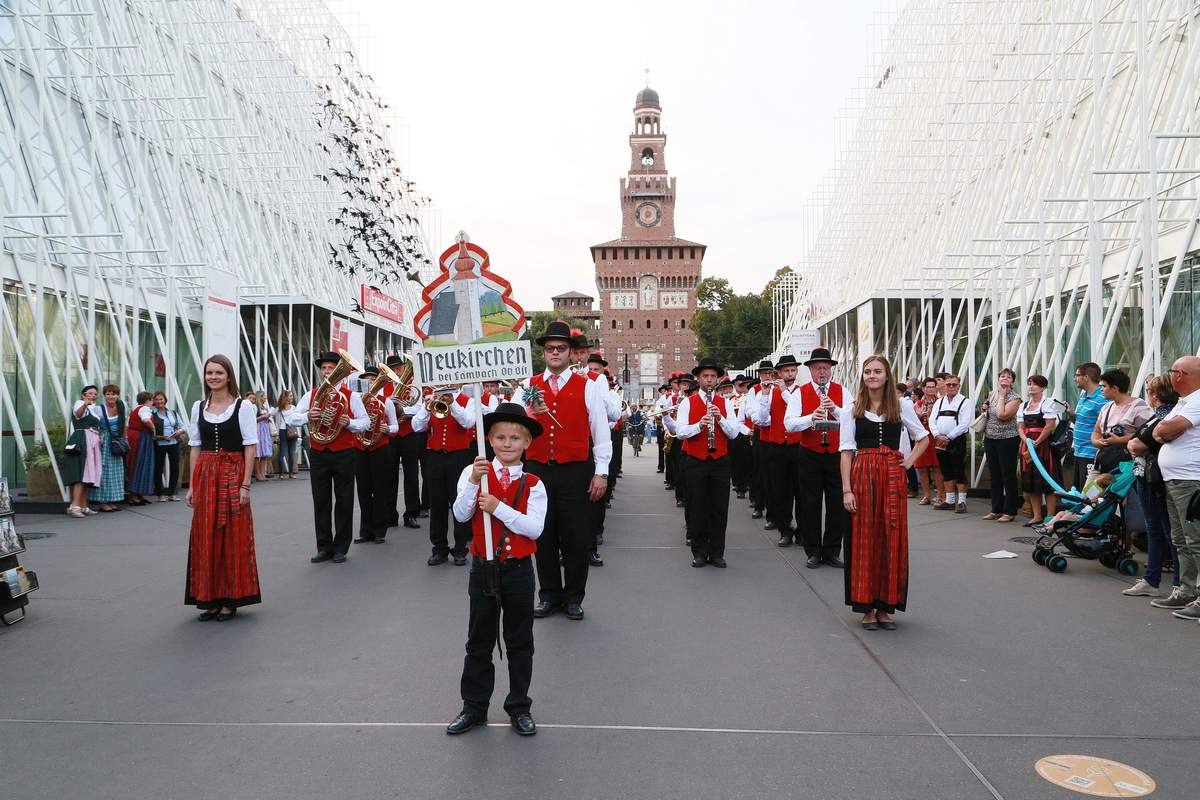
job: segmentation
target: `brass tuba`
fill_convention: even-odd
[[[344,350],[338,350],[339,360],[332,373],[322,381],[314,397],[313,405],[321,411],[316,422],[310,425],[310,439],[322,445],[332,444],[341,431],[341,427],[338,423],[341,417],[349,414],[349,403],[336,388],[348,376],[362,371],[362,367],[352,355]]]
[[[389,383],[400,383],[400,377],[391,369],[381,363],[378,367],[378,375],[369,385],[362,398],[370,424],[366,431],[356,434],[358,441],[365,447],[369,448],[375,445],[382,437],[387,426],[387,416],[385,403],[376,395]]]

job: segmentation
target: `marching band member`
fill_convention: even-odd
[[[453,533],[454,543],[452,548],[448,543],[449,510],[455,496],[458,478],[461,472],[472,463],[472,445],[476,413],[473,399],[460,390],[448,388],[417,407],[412,423],[415,432],[428,431],[425,478],[429,491],[430,513],[430,538],[432,553],[427,562],[430,567],[446,563],[450,556],[456,566],[465,565],[470,531],[468,526],[455,520]],[[445,403],[448,409],[445,414],[433,415],[430,408],[434,401]]]
[[[665,471],[664,482],[667,489],[673,491],[676,483],[675,470],[676,465],[675,450],[672,442],[668,448],[667,434],[674,438],[674,421],[669,413],[673,407],[677,405],[682,398],[682,394],[680,390],[680,372],[672,372],[668,379],[670,389],[665,406],[666,411],[662,418],[662,433],[659,438],[663,440],[665,455]]]
[[[556,319],[536,342],[542,347],[547,369],[529,380],[530,391],[541,392],[540,401],[527,408],[544,429],[526,452],[526,467],[546,484],[550,501],[542,541],[536,559],[540,591],[534,617],[546,617],[565,606],[567,617],[581,621],[593,531],[588,503],[600,501],[607,488],[611,452],[606,401],[601,383],[587,379],[568,368],[573,338],[568,324]]]
[[[737,498],[744,499],[751,487],[753,449],[751,444],[753,432],[745,416],[747,401],[749,397],[749,386],[751,379],[746,376],[740,376],[732,384],[733,392],[725,395],[727,400],[736,408],[733,413],[738,422],[742,427],[742,433],[730,443],[731,473],[731,482]]]
[[[653,413],[658,414],[664,413],[671,405],[671,387],[669,383],[665,383],[659,386],[659,396],[656,400],[653,406]],[[659,430],[656,440],[657,448],[657,465],[656,469],[657,473],[665,473],[663,441],[661,419],[660,417],[656,426]]]
[[[482,411],[484,415],[495,410],[502,401],[499,381],[485,381],[480,384],[480,400],[482,404]],[[494,453],[491,449],[491,445],[487,442],[485,436],[485,457],[489,459],[494,458]],[[472,452],[477,453],[478,449],[475,429],[472,428]]]
[[[486,723],[495,677],[492,653],[503,623],[503,640],[508,652],[509,692],[503,706],[516,733],[525,736],[536,735],[529,694],[534,649],[533,630],[535,586],[533,556],[544,528],[548,500],[545,486],[537,476],[523,472],[522,455],[543,429],[519,403],[504,402],[483,418],[485,435],[496,454],[492,460],[479,457],[459,475],[454,511],[455,520],[472,526],[471,552],[472,558],[469,580],[470,613],[466,649],[460,688],[464,708],[446,730],[454,736]],[[494,560],[488,562],[483,517],[484,511],[492,516]],[[481,493],[481,479],[487,475],[487,494]]]
[[[689,462],[685,459],[683,449],[678,441],[672,451],[674,458],[676,479],[674,485],[674,491],[676,499],[676,506],[682,508],[686,506],[687,483],[685,476]],[[679,377],[679,383],[681,391],[681,400],[696,394],[699,384],[695,377],[690,372],[684,372]],[[681,421],[677,411],[671,422],[672,433],[678,439],[677,430]]]
[[[764,467],[766,475],[767,509],[767,522],[763,528],[767,530],[779,530],[778,547],[790,546],[795,532],[791,525],[794,505],[799,512],[798,499],[795,494],[793,476],[797,461],[799,435],[785,432],[784,419],[789,398],[799,388],[795,382],[799,364],[793,355],[786,354],[774,365],[779,378],[763,382],[766,388],[760,395],[753,421],[763,428],[760,438],[764,446]]]
[[[399,398],[394,398],[396,384],[389,383],[380,394],[392,407],[399,425],[395,435],[390,438],[391,464],[389,471],[390,484],[385,495],[389,504],[389,527],[394,527],[402,521],[403,527],[415,529],[420,527],[416,520],[420,510],[420,461],[423,448],[422,436],[413,431],[412,420],[420,403],[405,407],[400,405]],[[388,368],[400,369],[406,361],[396,355],[386,361]],[[404,510],[402,518],[398,508],[401,473],[403,476]]]
[[[825,347],[816,347],[805,364],[812,374],[812,380],[790,395],[784,421],[786,432],[799,433],[798,466],[793,478],[793,489],[797,495],[801,512],[797,517],[797,532],[808,557],[807,568],[817,568],[823,564],[838,568],[845,566],[840,559],[844,532],[848,521],[840,498],[841,484],[838,430],[819,432],[814,425],[824,422],[837,423],[849,409],[850,398],[842,385],[831,380],[832,369],[837,363]],[[825,521],[823,536],[821,522],[822,501]]]
[[[757,366],[755,383],[748,392],[749,398],[743,407],[742,414],[744,423],[752,427],[753,432],[752,457],[751,497],[754,510],[750,516],[754,519],[760,519],[764,517],[768,497],[765,453],[767,449],[762,438],[763,430],[756,420],[759,397],[767,388],[764,382],[768,383],[776,379],[777,375],[771,360],[764,360]]]
[[[349,412],[332,421],[337,433],[330,442],[321,442],[314,436],[322,417],[322,405],[314,403],[320,384],[304,395],[296,407],[285,414],[287,423],[294,426],[310,425],[309,443],[310,485],[312,494],[317,552],[309,561],[316,563],[331,560],[335,563],[345,562],[352,539],[355,473],[358,453],[355,444],[355,434],[365,431],[370,423],[360,395],[340,382],[329,394],[326,404],[339,394]],[[316,359],[315,364],[323,380],[330,377],[341,360],[337,353],[327,352]]]
[[[699,391],[683,400],[677,413],[676,429],[686,466],[683,471],[684,479],[687,484],[685,517],[693,555],[692,567],[704,567],[707,563],[722,569],[727,566],[724,556],[728,512],[730,479],[729,442],[740,435],[741,427],[727,405],[726,400],[715,391],[722,369],[714,358],[702,358],[692,373],[699,377]]]
[[[392,470],[396,467],[390,445],[391,437],[399,431],[394,404],[377,397],[364,395],[362,401],[371,424],[365,432],[357,435],[355,445],[359,453],[356,466],[356,484],[360,515],[359,536],[354,543],[385,543],[388,526],[388,488],[393,485]],[[369,382],[378,378],[378,369],[369,365],[358,377]]]

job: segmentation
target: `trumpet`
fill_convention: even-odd
[[[337,350],[340,360],[330,375],[323,380],[314,397],[313,405],[320,410],[320,415],[314,424],[310,426],[310,438],[320,444],[327,445],[333,442],[341,431],[340,419],[349,414],[349,403],[336,388],[347,376],[353,373],[361,372],[363,368],[353,356],[345,350]]]

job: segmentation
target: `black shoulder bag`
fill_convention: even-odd
[[[111,455],[117,458],[123,458],[130,452],[130,444],[127,438],[114,427],[108,416],[106,408],[101,408],[101,413],[110,436],[109,446]],[[121,414],[124,410],[122,406],[118,404],[118,413]]]

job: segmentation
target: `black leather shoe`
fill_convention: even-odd
[[[766,530],[776,530],[776,526],[774,522],[769,521],[764,524],[763,529]]]
[[[779,547],[787,547],[791,546],[792,542],[792,537],[788,535],[784,535],[779,538],[777,545]]]
[[[462,555],[456,555],[452,558],[454,566],[462,566],[466,565],[467,561],[466,557]]]
[[[457,735],[462,734],[474,728],[486,725],[486,716],[478,715],[472,712],[463,711],[447,726],[446,733],[450,735]]]
[[[512,728],[518,735],[527,736],[534,736],[537,732],[537,727],[531,715],[527,712],[516,715],[510,718]]]
[[[403,518],[403,527],[413,529],[420,528],[419,524],[413,516],[409,515],[405,515]]]
[[[535,606],[533,613],[534,618],[544,618],[553,614],[557,609],[556,605],[548,601],[543,600],[538,602]]]
[[[712,566],[723,569],[727,568],[727,564],[726,560],[722,557],[718,556],[709,557],[708,561]]]
[[[696,556],[692,558],[691,566],[695,568],[700,568],[704,567],[707,563],[706,558],[701,556]]]
[[[219,608],[204,610],[198,617],[199,621],[209,621],[219,615]]]
[[[662,474],[660,473],[664,473],[664,469],[658,468],[660,469],[656,469],[656,472]]]
[[[826,556],[821,559],[821,563],[828,566],[836,568],[844,568],[844,562],[836,557],[834,556]]]
[[[347,559],[347,554],[338,552],[334,554],[332,558],[332,562],[336,564],[344,563]]]
[[[426,508],[422,508],[418,513],[418,517],[423,518],[429,518],[429,510]]]
[[[880,629],[885,630],[896,630],[898,625],[892,620],[878,620],[877,623]]]
[[[376,544],[385,544],[387,540],[386,541],[386,537],[380,536],[371,541]]]
[[[683,500],[677,498],[675,502],[676,507],[683,508],[684,504]]]
[[[226,612],[222,611],[216,615],[215,620],[219,622],[222,621],[227,621],[235,617],[238,609],[235,607]]]
[[[319,563],[333,559],[333,553],[321,551],[309,559],[311,563]]]
[[[597,552],[591,552],[589,555],[589,565],[593,567],[603,567],[604,561]]]
[[[569,619],[578,621],[584,619],[584,612],[580,604],[576,603],[567,604],[565,614]]]
[[[359,536],[352,541],[357,544],[370,543],[375,541],[374,537]]]
[[[815,555],[809,557],[807,561],[806,566],[811,569],[819,568],[822,564],[822,559],[819,555]]]
[[[756,510],[752,512],[751,517],[753,519],[761,519],[764,515],[762,511]]]
[[[448,555],[444,553],[433,553],[427,561],[427,565],[431,566],[435,566],[446,563],[448,560]]]

